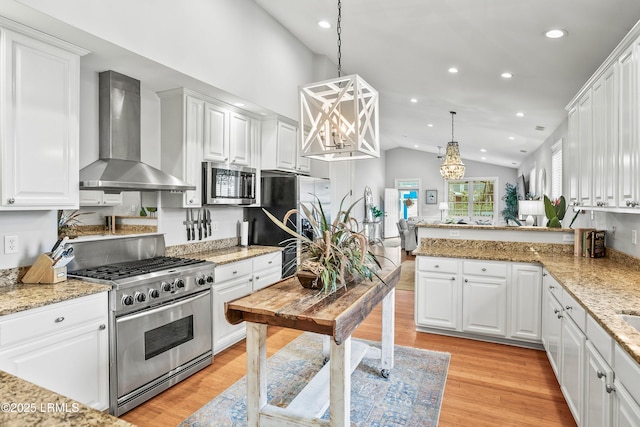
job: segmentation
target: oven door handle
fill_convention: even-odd
[[[168,309],[174,309],[178,306],[188,304],[198,299],[205,297],[210,297],[210,289],[194,296],[180,300],[173,300],[163,304],[156,308],[149,310],[143,310],[139,312],[128,315],[123,316],[115,320],[117,323],[151,315],[164,311]]]

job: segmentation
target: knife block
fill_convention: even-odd
[[[40,283],[52,284],[67,280],[67,268],[66,266],[55,268],[53,267],[54,261],[50,258],[49,254],[41,254],[33,265],[29,269],[22,279],[23,283],[31,284]]]

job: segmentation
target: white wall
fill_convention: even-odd
[[[419,216],[440,220],[440,213],[438,203],[444,200],[445,188],[444,181],[440,174],[440,167],[442,160],[437,158],[436,154],[404,148],[396,148],[386,151],[385,172],[385,187],[394,189],[394,179],[417,179],[421,180]],[[501,199],[505,192],[504,187],[507,182],[515,183],[517,177],[515,169],[462,159],[466,167],[465,177],[469,178],[476,177],[498,177],[498,214],[504,207],[504,203]],[[437,189],[437,203],[426,205],[425,200],[425,190]],[[499,215],[498,221],[502,220]]]

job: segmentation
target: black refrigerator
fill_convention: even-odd
[[[253,245],[280,246],[286,248],[283,252],[282,277],[287,277],[295,274],[297,267],[297,256],[298,248],[296,244],[290,244],[292,237],[270,220],[264,212],[263,208],[281,221],[289,210],[297,208],[300,213],[300,203],[307,206],[320,200],[326,215],[331,216],[331,198],[330,183],[328,179],[303,176],[291,174],[263,171],[261,178],[261,207],[253,207],[245,208],[245,217],[249,222],[249,242]],[[313,231],[307,219],[303,215],[292,215],[288,221],[289,227],[308,237],[313,239]]]

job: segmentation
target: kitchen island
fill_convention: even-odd
[[[352,352],[351,334],[378,303],[382,302],[382,328],[381,375],[386,376],[393,365],[393,322],[395,288],[400,276],[400,247],[380,251],[382,268],[377,279],[352,283],[333,294],[324,294],[315,289],[303,288],[296,277],[290,277],[250,295],[227,303],[225,315],[231,324],[247,321],[247,410],[249,426],[268,425],[319,425],[350,426],[350,374],[367,351],[367,346],[361,346]],[[266,333],[268,325],[278,326],[319,333],[331,338],[330,347],[330,362],[324,374],[330,374],[328,385],[330,389],[329,397],[330,423],[318,420],[326,408],[325,400],[318,396],[321,392],[310,392],[305,388],[286,409],[267,404],[266,363]]]

